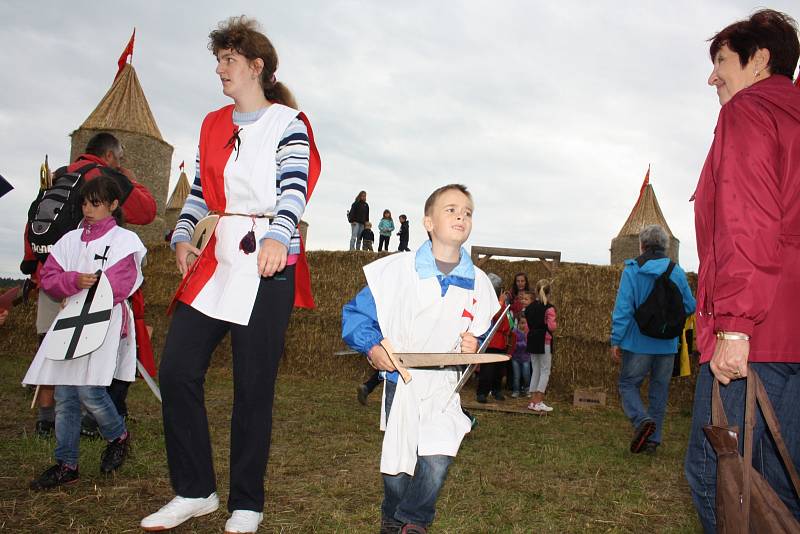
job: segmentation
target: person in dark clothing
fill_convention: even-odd
[[[348,220],[351,225],[351,231],[350,250],[361,250],[362,239],[361,235],[364,230],[365,226],[369,219],[369,207],[366,201],[367,197],[366,191],[360,191],[356,197],[348,213]]]
[[[373,231],[371,229],[371,224],[368,220],[364,225],[365,227],[360,236],[362,243],[362,250],[369,251],[373,251],[374,235]]]
[[[399,215],[400,226],[400,230],[398,234],[400,241],[398,251],[411,251],[408,247],[409,237],[409,222],[405,214]]]

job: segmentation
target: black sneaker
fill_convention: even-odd
[[[630,452],[635,453],[642,452],[644,446],[648,439],[656,430],[656,425],[654,421],[650,419],[645,419],[639,426],[634,433],[633,439],[630,444]]]
[[[487,396],[483,394],[478,394],[476,397],[476,401],[479,403],[487,403]]]
[[[652,441],[648,440],[642,448],[641,452],[648,455],[657,455],[657,450],[659,443]]]
[[[38,420],[35,425],[35,432],[38,437],[42,439],[47,439],[53,436],[55,427],[54,421]]]
[[[505,401],[506,399],[502,391],[492,392],[493,397],[498,401]]]
[[[403,523],[393,518],[388,518],[382,517],[381,522],[379,534],[399,534],[403,526]]]
[[[92,417],[88,415],[84,415],[81,420],[81,425],[80,436],[92,439],[96,439],[100,437],[99,429],[96,421]]]
[[[71,469],[66,467],[61,461],[46,470],[37,478],[30,483],[30,490],[39,491],[54,488],[60,486],[73,484],[79,480],[79,473],[78,469]]]
[[[369,394],[369,390],[366,385],[362,384],[357,387],[357,398],[359,403],[365,406],[367,405],[367,399]]]
[[[131,436],[129,430],[123,438],[118,438],[113,441],[108,443],[107,447],[101,455],[101,462],[100,469],[103,474],[108,474],[117,469],[123,464],[128,455]]]

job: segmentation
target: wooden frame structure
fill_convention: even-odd
[[[515,257],[540,260],[543,264],[550,272],[560,266],[561,256],[561,251],[553,251],[529,249],[504,248],[499,247],[471,246],[471,259],[476,266],[481,267],[493,256]]]

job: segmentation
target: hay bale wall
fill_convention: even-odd
[[[541,262],[490,260],[484,266],[485,271],[498,273],[509,287],[516,272],[526,272],[532,284],[541,277],[553,280],[553,300],[557,310],[559,328],[556,334],[556,348],[549,391],[556,398],[569,399],[576,387],[603,387],[613,401],[618,398],[616,383],[619,368],[610,362],[609,351],[610,319],[622,267],[563,263],[552,275]],[[368,375],[371,370],[360,356],[333,356],[334,352],[347,349],[341,340],[341,307],[366,284],[361,267],[386,253],[309,251],[308,255],[317,309],[294,311],[287,334],[285,355],[281,365],[281,372],[330,375],[333,379],[356,381]],[[165,243],[150,247],[146,266],[144,291],[147,304],[147,323],[154,327],[153,347],[159,360],[168,325],[166,310],[179,281],[173,253]],[[35,302],[14,310],[0,337],[0,354],[32,355],[36,351],[35,318]],[[671,404],[689,410],[695,382],[693,377],[673,379],[670,395]],[[230,340],[227,336],[213,356],[212,366],[229,366],[231,357]],[[696,277],[690,274],[690,285],[696,287]]]
[[[610,251],[610,262],[612,265],[617,264],[622,264],[627,259],[638,257],[640,254],[640,248],[638,234],[631,234],[616,237],[612,239]],[[669,248],[667,252],[668,257],[675,263],[679,263],[679,249],[680,243],[678,239],[670,235],[669,242]]]

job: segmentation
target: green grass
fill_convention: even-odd
[[[462,533],[505,532],[694,532],[698,527],[682,472],[682,458],[689,426],[688,415],[670,411],[663,445],[656,456],[632,455],[626,450],[631,430],[618,408],[578,409],[555,400],[553,414],[547,417],[475,411],[480,425],[465,439],[439,500],[434,532]],[[264,522],[259,532],[377,532],[382,488],[378,468],[382,434],[378,431],[379,389],[364,408],[355,401],[356,376],[352,381],[319,379],[282,374],[278,380]],[[132,456],[115,476],[105,477],[98,472],[102,442],[81,440],[81,481],[68,489],[37,493],[27,490],[29,481],[52,463],[53,441],[40,440],[30,434],[36,417],[29,409],[31,395],[18,385],[28,360],[6,355],[0,358],[0,460],[0,531],[27,533],[54,532],[101,533],[139,532],[138,521],[171,499],[161,428],[160,407],[142,381],[131,388],[129,400],[133,446]],[[222,501],[227,497],[231,378],[228,370],[211,369],[207,383],[207,404],[211,421],[219,493]],[[186,523],[173,532],[221,532],[227,517],[224,504],[218,512]]]

